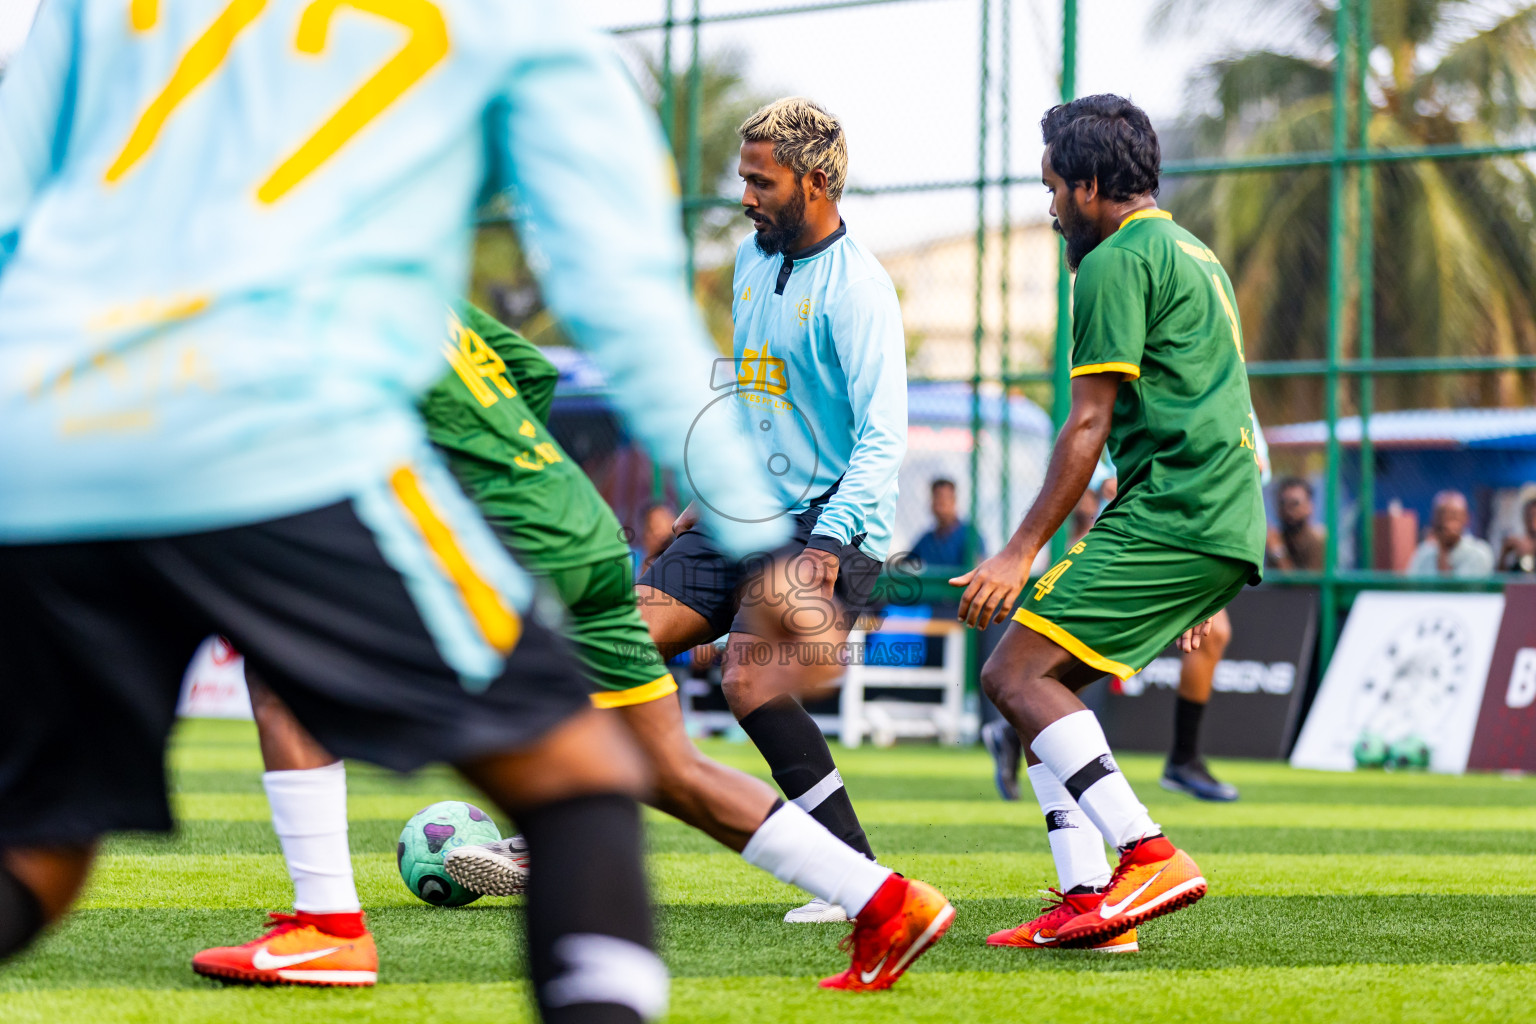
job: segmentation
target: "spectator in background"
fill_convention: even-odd
[[[1522,520],[1525,531],[1524,535],[1511,535],[1505,539],[1498,560],[1498,568],[1502,571],[1511,572],[1536,573],[1536,497],[1525,502],[1522,508]]]
[[[632,548],[636,565],[637,578],[674,540],[673,525],[677,517],[677,510],[667,502],[659,501],[648,505],[642,515],[639,543]]]
[[[956,485],[951,479],[937,478],[931,482],[931,509],[935,522],[934,526],[920,537],[912,549],[911,559],[919,563],[919,567],[942,566],[968,566],[985,555],[980,537],[972,527],[959,518]]]
[[[1427,536],[1415,552],[1407,568],[1408,575],[1448,575],[1460,577],[1489,575],[1494,569],[1494,556],[1490,544],[1466,533],[1470,518],[1466,497],[1456,490],[1445,490],[1436,494],[1433,501],[1431,525]]]
[[[1323,566],[1325,547],[1325,532],[1311,522],[1314,510],[1312,486],[1305,480],[1295,477],[1288,477],[1281,481],[1277,495],[1277,502],[1280,525],[1278,530],[1271,528],[1268,534],[1266,562],[1271,567],[1287,570],[1320,571]]]

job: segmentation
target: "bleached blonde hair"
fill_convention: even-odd
[[[848,161],[845,134],[840,121],[818,104],[804,97],[786,97],[768,104],[750,115],[737,130],[744,142],[772,142],[774,159],[801,177],[813,170],[822,170],[827,176],[827,198],[834,203],[839,201],[846,181]]]

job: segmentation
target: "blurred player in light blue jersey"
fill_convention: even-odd
[[[614,400],[665,464],[680,466],[688,424],[710,401],[706,340],[680,284],[682,253],[670,160],[617,59],[548,3],[397,0],[359,5],[327,0],[49,0],[24,51],[7,74],[0,112],[0,472],[9,496],[0,506],[0,539],[16,542],[159,533],[231,525],[337,501],[413,456],[422,443],[411,399],[438,376],[441,308],[463,292],[476,197],[510,185],[551,306],[618,383]],[[761,474],[739,474],[746,447],[728,434],[690,454],[689,472],[699,490],[760,488]],[[724,545],[745,552],[763,542],[739,523],[705,517]]]
[[[684,288],[673,171],[655,126],[606,45],[572,25],[559,4],[503,0],[45,0],[31,39],[0,85],[0,598],[0,701],[17,711],[0,724],[0,958],[64,911],[87,873],[95,839],[115,829],[169,829],[161,763],[182,668],[203,635],[225,634],[327,750],[405,770],[431,760],[455,763],[517,820],[540,867],[527,898],[531,972],[542,1013],[558,1022],[640,1020],[665,1011],[667,974],[653,952],[635,801],[645,769],[611,716],[598,717],[569,655],[528,610],[530,586],[427,447],[413,400],[438,375],[441,310],[464,289],[470,222],[481,196],[512,187],[522,231],[550,305],[616,383],[615,402],[661,463],[681,468],[689,425],[710,402],[708,343]],[[771,492],[734,418],[720,418],[687,458],[697,488],[731,488],[743,509],[769,508]],[[278,980],[340,980],[342,949],[303,944],[303,919],[290,921],[296,947],[272,958]],[[716,542],[737,556],[778,545],[785,527],[705,515]],[[461,353],[487,389],[511,389],[499,359]]]

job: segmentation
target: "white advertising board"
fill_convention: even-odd
[[[200,645],[185,673],[177,714],[184,717],[251,719],[252,713],[244,673],[243,659],[222,637],[209,637]]]
[[[1451,774],[1465,771],[1504,606],[1501,594],[1362,592],[1355,601],[1333,657],[1293,751],[1290,764],[1300,768],[1347,771],[1355,768],[1354,746],[1365,734],[1390,744],[1414,736],[1430,748],[1430,770]]]

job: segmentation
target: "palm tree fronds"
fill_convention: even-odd
[[[1438,63],[1418,78],[1410,97],[1415,104],[1429,102],[1441,107],[1468,107],[1466,115],[1499,133],[1533,124],[1536,101],[1536,5],[1516,11],[1487,28],[1453,44]]]

